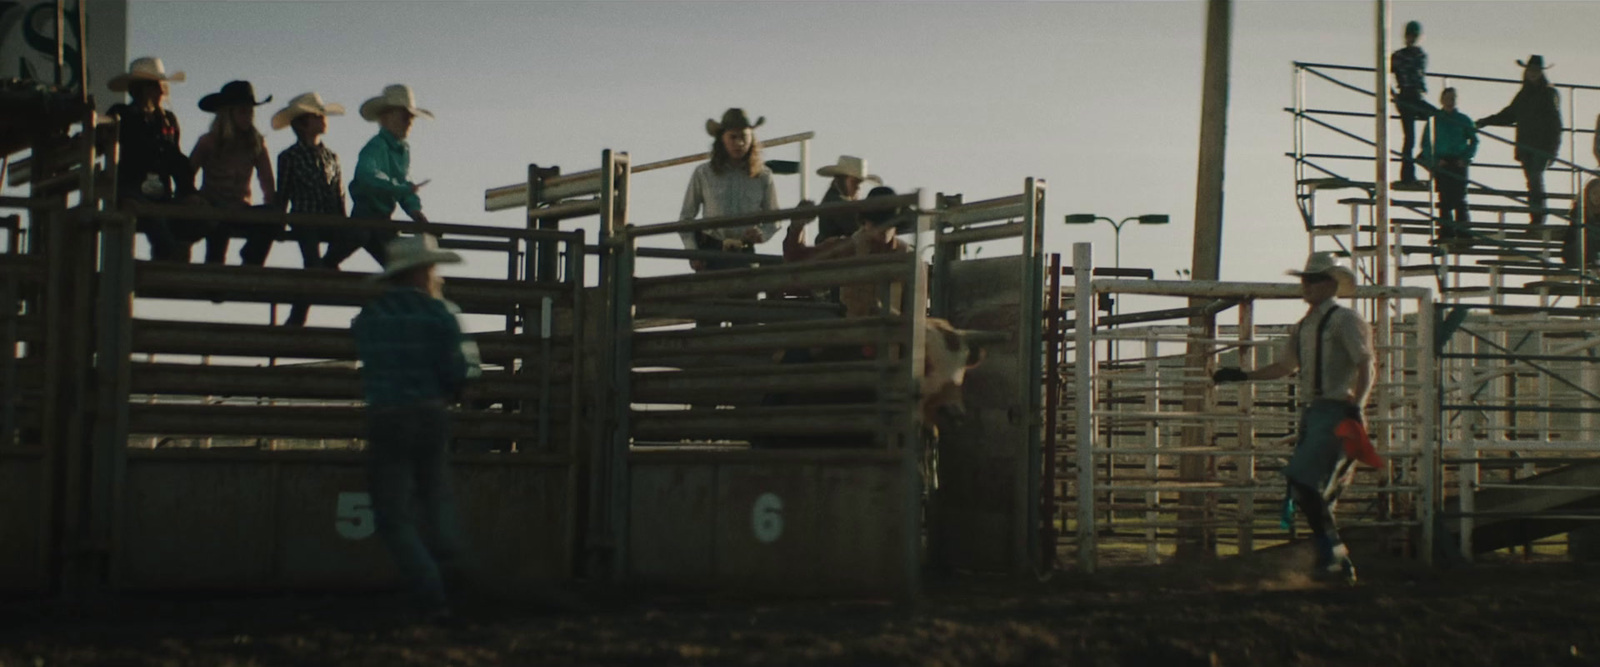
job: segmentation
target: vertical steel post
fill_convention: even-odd
[[[1044,376],[1045,388],[1042,491],[1040,505],[1043,520],[1040,524],[1040,556],[1044,567],[1048,568],[1055,562],[1057,534],[1055,526],[1056,450],[1060,435],[1058,416],[1060,405],[1060,357],[1065,330],[1063,326],[1065,319],[1060,291],[1061,255],[1053,252],[1049,257],[1049,273],[1045,304],[1048,311],[1045,319],[1050,323],[1044,346],[1046,365]]]
[[[1436,319],[1435,306],[1431,292],[1426,292],[1417,299],[1417,342],[1415,347],[1419,352],[1417,365],[1418,387],[1418,444],[1415,453],[1418,457],[1421,488],[1419,501],[1422,541],[1420,546],[1424,563],[1433,564],[1436,512],[1442,500],[1439,486],[1442,449],[1439,445],[1440,405],[1439,387],[1441,378],[1437,374],[1436,365],[1435,325]]]
[[[1040,547],[1038,536],[1041,456],[1043,450],[1040,414],[1043,409],[1043,388],[1039,380],[1042,375],[1042,341],[1044,270],[1042,249],[1045,214],[1046,182],[1029,176],[1025,181],[1024,189],[1025,201],[1029,203],[1023,217],[1024,227],[1022,242],[1019,308],[1019,355],[1025,374],[1018,400],[1022,419],[1027,421],[1023,471],[1025,482],[1018,485],[1020,493],[1018,512],[1020,522],[1019,531],[1024,537],[1025,544],[1017,559],[1018,570],[1025,573],[1032,556]]]
[[[1094,454],[1097,432],[1093,414],[1094,398],[1093,374],[1097,365],[1093,339],[1096,295],[1092,283],[1092,246],[1081,242],[1073,245],[1074,299],[1075,317],[1074,321],[1075,423],[1073,428],[1076,451],[1077,479],[1077,510],[1076,525],[1080,568],[1091,573],[1096,569],[1096,544],[1094,472]]]
[[[799,196],[801,200],[805,200],[809,199],[810,188],[809,183],[810,173],[809,169],[810,157],[810,138],[800,141],[799,178],[800,183]]]

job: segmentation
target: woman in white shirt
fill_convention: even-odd
[[[777,197],[772,172],[763,164],[753,130],[764,123],[764,116],[752,123],[743,109],[729,108],[720,121],[706,120],[706,130],[714,138],[710,160],[696,168],[688,184],[680,219],[689,220],[701,214],[708,218],[736,215],[778,209]],[[722,228],[682,234],[685,247],[692,250],[707,250],[734,253],[754,253],[754,245],[766,241],[776,234],[779,224],[775,221],[743,227]],[[725,260],[691,260],[691,267],[696,271],[747,268],[750,262],[731,257]]]

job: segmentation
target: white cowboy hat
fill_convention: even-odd
[[[181,70],[168,75],[160,58],[152,57],[141,57],[132,61],[128,72],[119,74],[109,80],[107,85],[110,90],[116,92],[127,92],[128,84],[133,80],[182,82],[186,80],[186,75]]]
[[[829,165],[819,168],[816,173],[820,176],[830,177],[839,176],[851,176],[865,181],[869,181],[881,184],[882,180],[879,176],[868,173],[866,160],[862,158],[848,155],[840,155],[835,165]]]
[[[1349,297],[1354,295],[1357,277],[1354,271],[1339,261],[1333,252],[1313,252],[1307,259],[1304,269],[1300,271],[1290,270],[1285,273],[1292,276],[1321,275],[1328,275],[1334,278],[1338,284],[1338,296]]]
[[[456,252],[439,249],[437,238],[430,234],[400,236],[386,244],[388,262],[381,273],[372,275],[370,280],[384,280],[411,269],[434,264],[461,263],[463,259]]]
[[[315,114],[325,116],[340,116],[345,114],[345,108],[341,105],[334,103],[325,103],[318,93],[310,92],[297,96],[291,100],[285,108],[275,113],[271,119],[271,127],[275,130],[280,130],[289,126],[294,119],[304,114]]]
[[[385,87],[382,95],[366,100],[360,107],[359,112],[362,118],[369,121],[376,121],[383,111],[393,108],[403,108],[415,115],[433,119],[433,114],[427,110],[416,107],[414,94],[408,85],[400,84],[392,84]]]

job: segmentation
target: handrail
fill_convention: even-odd
[[[716,229],[796,218],[845,213],[861,213],[877,211],[888,211],[907,206],[917,206],[920,198],[919,192],[889,197],[875,197],[855,201],[839,202],[726,216],[639,225],[628,225],[624,233],[632,238]]]
[[[1520,79],[1489,77],[1445,73],[1427,72],[1426,76],[1432,78],[1513,84],[1519,86],[1524,82]],[[1313,71],[1317,69],[1327,69],[1372,73],[1376,70],[1371,67],[1327,64],[1323,63],[1310,63],[1299,61],[1294,61],[1295,67]],[[1551,86],[1579,90],[1593,90],[1600,91],[1600,86],[1577,84],[1564,84],[1549,82]]]

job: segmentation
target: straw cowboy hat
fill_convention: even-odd
[[[868,173],[866,160],[862,158],[848,155],[840,155],[835,165],[829,165],[819,168],[816,173],[820,176],[830,177],[839,176],[849,176],[866,181],[877,183],[883,182],[879,176]]]
[[[1545,65],[1542,55],[1531,55],[1526,62],[1519,60],[1515,61],[1517,65],[1525,69],[1532,68],[1543,70],[1553,68],[1553,65]]]
[[[207,95],[200,99],[198,105],[202,111],[213,112],[228,106],[258,106],[268,103],[274,98],[270,95],[260,101],[256,100],[252,84],[247,81],[237,80],[226,83],[219,92]]]
[[[119,74],[108,81],[107,85],[109,89],[115,92],[126,92],[129,84],[135,80],[182,82],[186,80],[186,74],[180,70],[169,75],[165,70],[164,65],[160,58],[152,57],[141,57],[132,61],[128,72]]]
[[[1299,271],[1289,270],[1286,274],[1299,277],[1309,275],[1326,275],[1335,279],[1338,284],[1338,296],[1349,297],[1354,295],[1357,277],[1354,271],[1339,261],[1332,252],[1315,252],[1308,257],[1304,269]]]
[[[430,111],[417,107],[414,94],[409,86],[402,84],[392,84],[385,87],[381,95],[367,100],[359,107],[359,113],[363,119],[375,122],[384,111],[395,108],[405,109],[414,115],[433,119],[434,115]]]
[[[429,265],[459,263],[463,260],[456,252],[439,249],[437,238],[430,234],[400,236],[386,244],[388,262],[381,273],[372,275],[370,280],[385,280],[412,269]]]
[[[285,108],[275,113],[271,119],[271,127],[275,130],[280,130],[290,125],[295,118],[308,114],[314,114],[324,116],[340,116],[345,114],[345,108],[341,105],[334,103],[325,103],[318,93],[308,92],[295,97],[288,104]]]
[[[744,110],[740,108],[729,108],[723,115],[720,123],[708,118],[706,122],[706,131],[713,137],[719,137],[726,130],[747,129],[756,129],[765,123],[764,115],[752,123]]]

